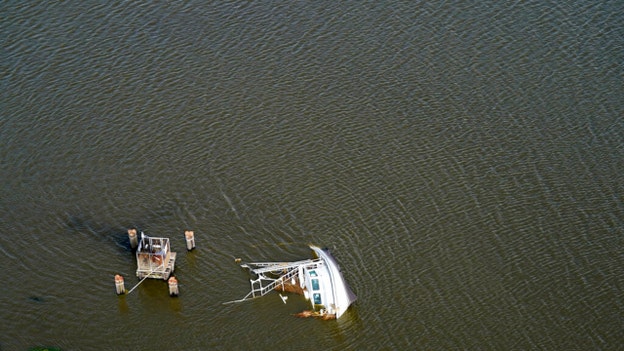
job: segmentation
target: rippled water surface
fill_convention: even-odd
[[[311,350],[570,349],[619,349],[624,339],[624,202],[624,7],[620,1],[255,2],[36,2],[4,1],[0,7],[2,35],[0,121],[0,260],[4,290],[0,296],[0,350],[24,350],[37,346],[53,346],[68,350],[143,349]],[[250,277],[233,261],[294,260],[312,257],[307,243],[330,247],[358,300],[340,320],[329,322],[292,317],[307,306],[304,299],[293,295],[284,305],[276,293],[244,304],[222,305],[247,293]],[[176,270],[181,296],[170,299],[165,282],[148,279],[129,295],[117,297],[112,276],[125,275],[127,289],[139,283],[125,231],[133,225],[154,236],[170,237],[178,258]],[[194,229],[198,248],[186,253],[183,232]]]

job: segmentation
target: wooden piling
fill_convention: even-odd
[[[170,296],[178,296],[179,294],[178,286],[178,282],[176,278],[173,276],[171,276],[168,280],[169,292]]]
[[[125,293],[125,287],[124,278],[120,275],[115,275],[115,282],[116,292],[119,296],[120,295]]]
[[[185,235],[186,241],[187,250],[190,251],[195,248],[194,232],[192,231],[185,231]]]
[[[134,229],[128,229],[128,235],[131,247],[133,250],[137,248],[138,246],[138,238],[136,229],[132,228]]]

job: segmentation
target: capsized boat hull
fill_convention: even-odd
[[[346,282],[341,272],[340,267],[335,259],[327,249],[323,249],[313,245],[310,245],[310,247],[325,264],[316,269],[326,271],[326,276],[323,283],[325,289],[324,293],[326,302],[326,307],[329,313],[334,313],[336,318],[340,318],[350,305],[358,299]],[[310,286],[312,289],[313,290],[314,286]]]
[[[227,302],[231,303],[245,301],[265,295],[273,290],[303,294],[311,303],[313,311],[304,311],[303,315],[327,319],[340,318],[357,298],[346,282],[336,260],[327,249],[323,249],[313,245],[309,245],[318,258],[291,262],[260,262],[241,264],[241,267],[249,269],[257,278],[250,280],[251,290],[243,299]],[[286,304],[286,298],[282,299]]]

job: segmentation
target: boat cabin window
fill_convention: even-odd
[[[319,287],[319,283],[318,279],[311,279],[312,288],[314,291],[318,291],[320,289]]]
[[[311,270],[310,269],[309,274],[311,277],[316,277],[317,275],[316,271],[315,270]]]
[[[322,304],[321,295],[320,293],[314,293],[313,296],[314,304]]]

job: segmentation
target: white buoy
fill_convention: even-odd
[[[125,293],[125,289],[124,278],[120,275],[115,275],[115,280],[116,292],[119,296],[120,295]]]
[[[169,292],[170,296],[178,296],[179,294],[178,286],[178,282],[176,278],[172,276],[168,280]]]
[[[128,235],[131,247],[133,250],[137,248],[138,246],[138,240],[137,233],[136,229],[128,229]]]
[[[194,232],[192,231],[185,231],[185,235],[186,241],[187,250],[190,251],[195,248]]]

